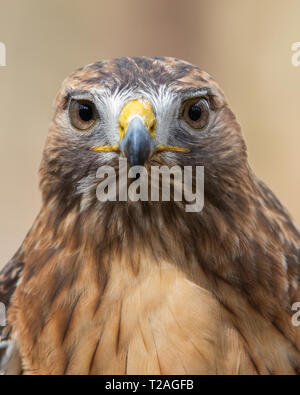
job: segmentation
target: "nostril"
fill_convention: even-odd
[[[120,137],[123,138],[124,138],[125,134],[125,129],[123,125],[119,124],[119,129]]]
[[[156,125],[155,121],[154,124],[153,122],[149,129],[150,133],[153,134],[155,130],[156,126]]]

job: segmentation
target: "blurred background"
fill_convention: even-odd
[[[241,125],[248,147],[250,162],[256,173],[277,195],[293,216],[296,223],[300,226],[300,129],[300,67],[293,67],[291,45],[300,40],[300,0],[84,0],[0,0],[0,42],[5,43],[7,52],[7,67],[0,67],[0,178],[1,182],[0,209],[0,266],[6,262],[17,250],[38,212],[40,205],[40,195],[38,187],[38,170],[43,147],[52,113],[52,103],[62,81],[69,73],[78,67],[100,59],[134,55],[165,55],[184,59],[198,65],[210,73],[219,83],[226,93],[227,98]]]

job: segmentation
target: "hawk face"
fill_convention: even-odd
[[[41,185],[45,202],[53,201],[63,214],[79,203],[81,211],[101,206],[96,199],[96,189],[99,182],[96,178],[97,169],[104,165],[112,166],[118,171],[119,157],[127,157],[130,166],[139,165],[196,166],[205,166],[205,200],[220,205],[225,185],[228,193],[234,193],[236,184],[243,185],[247,168],[246,150],[239,128],[232,113],[226,104],[223,94],[218,86],[207,73],[186,62],[171,58],[122,58],[117,60],[99,62],[79,69],[68,77],[57,97],[55,114],[44,153],[41,169]]]

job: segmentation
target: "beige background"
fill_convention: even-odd
[[[291,44],[300,40],[300,0],[83,0],[0,0],[0,42],[5,42],[7,49],[7,67],[0,67],[0,178],[1,182],[0,209],[0,265],[7,261],[19,246],[39,209],[40,201],[37,173],[48,126],[52,115],[52,105],[55,94],[65,76],[79,66],[104,58],[132,55],[167,55],[185,59],[200,66],[214,76],[224,89],[228,99],[242,126],[248,146],[251,164],[258,175],[271,187],[293,215],[300,226],[300,156],[298,152],[300,143],[300,69],[291,65]]]

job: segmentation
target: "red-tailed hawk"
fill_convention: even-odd
[[[48,374],[299,374],[300,360],[300,330],[293,319],[293,304],[300,300],[299,283],[300,235],[288,214],[273,194],[253,173],[247,161],[246,147],[236,120],[216,82],[205,72],[186,62],[171,58],[146,58],[125,58],[99,62],[82,68],[69,76],[57,96],[55,113],[46,144],[40,171],[43,202],[41,210],[20,249],[0,274],[0,301],[6,305],[8,325],[2,332],[2,369],[4,373]],[[193,167],[204,166],[204,208],[198,212],[186,212],[184,201],[100,201],[96,193],[99,182],[97,171],[102,166],[113,168],[118,176],[119,157],[128,159],[129,165]]]

